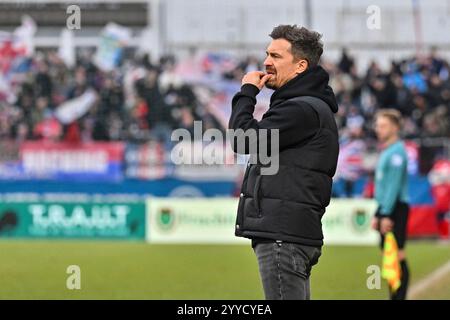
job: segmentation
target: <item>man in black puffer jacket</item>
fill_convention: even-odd
[[[239,201],[235,232],[237,236],[250,238],[257,258],[266,299],[310,299],[309,280],[311,269],[318,261],[323,243],[321,220],[331,196],[332,178],[335,173],[339,149],[338,140],[338,133],[333,114],[339,109],[332,89],[328,86],[329,74],[318,64],[323,50],[320,34],[294,25],[280,25],[274,29],[270,35],[273,39],[267,49],[267,57],[264,63],[267,72],[254,71],[244,75],[241,90],[232,99],[232,112],[229,122],[229,129],[246,131],[266,129],[271,138],[271,131],[278,130],[278,150],[270,150],[270,137],[267,141],[270,157],[277,157],[278,169],[277,174],[263,175],[264,165],[259,162],[248,164],[243,182]],[[256,102],[256,96],[264,86],[275,90],[271,97],[269,110],[264,114],[261,121],[254,120],[253,115]],[[249,145],[240,150],[237,145],[253,142],[235,136],[233,146],[234,152],[249,153]],[[258,141],[252,141],[259,145],[261,139],[258,135]]]

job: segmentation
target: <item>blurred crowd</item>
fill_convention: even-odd
[[[68,68],[55,52],[37,53],[27,63],[27,71],[15,76],[19,82],[13,102],[0,95],[0,139],[11,138],[19,141],[31,139],[49,139],[55,141],[145,141],[152,139],[167,141],[173,128],[190,128],[195,118],[210,121],[207,115],[200,115],[202,111],[190,84],[175,85],[165,80],[174,67],[175,61],[172,57],[163,57],[158,65],[151,64],[148,56],[123,61],[121,65],[113,71],[105,72],[95,66],[92,52],[86,51],[81,54],[73,68]],[[97,93],[95,103],[86,112],[70,123],[61,123],[55,116],[57,108],[66,102],[81,96],[91,88]]]
[[[429,55],[407,59],[399,61],[392,61],[389,70],[382,70],[376,62],[372,62],[363,76],[357,74],[355,61],[344,49],[341,59],[337,64],[327,63],[325,65],[331,75],[331,84],[338,98],[340,107],[337,117],[338,127],[350,129],[346,133],[351,133],[353,128],[362,128],[363,133],[370,134],[373,115],[379,108],[391,108],[398,109],[404,116],[404,128],[403,133],[405,138],[434,137],[448,137],[450,133],[450,67],[449,62],[438,57],[434,47]]]
[[[448,61],[439,57],[436,49],[432,48],[428,55],[391,62],[389,70],[382,70],[376,62],[372,62],[363,74],[358,74],[355,59],[344,49],[338,63],[323,63],[324,67],[329,71],[331,79],[330,84],[333,88],[339,103],[339,110],[336,116],[336,120],[340,131],[340,151],[336,178],[340,179],[343,183],[344,194],[348,197],[352,195],[354,184],[358,179],[366,174],[372,175],[376,157],[370,157],[378,153],[377,145],[373,129],[373,122],[376,111],[383,108],[393,108],[399,110],[403,116],[403,127],[402,134],[405,140],[416,141],[406,146],[410,157],[408,170],[410,174],[420,173],[425,174],[429,172],[437,159],[448,157],[448,143],[450,136],[450,66]],[[427,144],[423,142],[425,138],[437,138],[434,142]]]
[[[14,94],[12,99],[0,94],[0,138],[21,141],[29,139],[48,139],[60,141],[128,141],[137,142],[152,139],[168,142],[173,128],[183,128],[192,131],[194,120],[203,120],[203,129],[215,127],[225,129],[226,120],[214,106],[215,101],[228,101],[233,91],[239,88],[242,75],[250,70],[263,69],[260,61],[254,57],[239,59],[219,59],[210,56],[198,62],[197,78],[184,77],[188,63],[179,61],[173,56],[162,56],[157,64],[153,63],[147,54],[124,58],[116,69],[106,72],[99,69],[93,62],[93,52],[86,50],[78,55],[75,66],[68,68],[55,51],[36,52],[25,64],[25,71],[11,80]],[[335,91],[340,107],[336,117],[343,143],[357,141],[356,148],[364,148],[363,140],[373,138],[372,121],[374,113],[381,108],[396,108],[404,115],[404,135],[408,138],[433,137],[450,137],[450,63],[440,58],[434,49],[428,55],[392,62],[389,70],[383,70],[373,61],[364,73],[358,72],[355,59],[344,49],[340,60],[335,62],[325,60],[321,63],[331,76],[330,84]],[[63,103],[80,96],[89,89],[94,89],[97,95],[96,103],[71,123],[62,123],[55,118],[55,110]],[[220,98],[228,95],[228,100]],[[219,64],[219,69],[213,66]]]

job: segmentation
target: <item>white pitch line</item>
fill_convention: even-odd
[[[413,285],[409,291],[408,295],[408,299],[416,299],[431,286],[438,282],[448,274],[450,274],[450,259],[449,261],[434,271],[430,274]]]

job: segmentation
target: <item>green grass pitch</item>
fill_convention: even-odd
[[[250,246],[244,245],[153,245],[135,242],[94,241],[73,241],[1,240],[0,245],[0,299],[264,299],[258,275],[256,260]],[[377,247],[325,246],[319,264],[313,270],[311,281],[313,299],[387,299],[387,288],[383,280],[381,289],[369,290],[366,285],[367,274],[366,270],[369,265],[380,263],[380,254]],[[409,243],[407,248],[413,283],[422,278],[450,259],[450,246],[428,242]],[[81,290],[66,289],[67,269],[68,265],[78,265],[81,269]],[[446,284],[450,284],[450,279],[445,279],[442,285],[438,285],[423,298],[450,299],[450,293]]]

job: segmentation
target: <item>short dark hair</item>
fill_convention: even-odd
[[[309,30],[304,27],[299,27],[295,25],[280,25],[274,28],[272,32],[268,35],[273,39],[285,39],[291,43],[291,51],[295,60],[306,59],[310,67],[316,66],[319,62],[321,56],[323,52],[323,44],[320,39],[323,36],[317,32]]]

